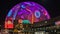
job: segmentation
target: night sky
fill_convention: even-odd
[[[50,15],[52,19],[53,18],[59,16],[60,16],[60,1],[58,0],[29,0],[28,1],[32,1],[42,5],[43,6],[44,6]],[[17,4],[24,1],[27,1],[27,0],[0,0],[0,24],[3,25],[7,14],[10,9]]]

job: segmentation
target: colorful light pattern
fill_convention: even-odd
[[[35,16],[36,18],[40,18],[40,11],[36,10],[38,11],[35,11]]]
[[[7,16],[10,17],[12,13],[12,10],[10,10]]]
[[[21,3],[20,3],[16,5],[11,9],[6,17],[5,22],[9,20],[11,17],[12,19],[12,23],[14,23],[14,20],[18,20],[21,19],[22,20],[21,23],[24,23],[22,22],[27,23],[25,22],[29,23],[28,22],[31,24],[34,24],[32,23],[37,22],[50,19],[50,17],[45,8],[42,6],[34,2],[23,2]]]

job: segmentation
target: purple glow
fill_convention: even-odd
[[[16,6],[13,7],[13,8],[11,9],[12,10],[12,15],[10,17],[17,19],[18,20],[18,19],[23,19],[24,20],[26,19],[30,21],[30,23],[33,21],[33,22],[43,21],[43,20],[47,20],[50,19],[50,15],[48,14],[47,10],[42,6],[34,2],[23,2],[16,5]],[[35,16],[35,12],[37,10],[40,12],[38,18]],[[7,17],[9,17],[7,16],[6,18],[8,19]],[[15,21],[12,19],[13,21]],[[9,14],[9,13],[8,13]],[[16,14],[16,15],[15,14]],[[14,15],[15,15],[15,16]],[[33,15],[33,16],[32,16]]]

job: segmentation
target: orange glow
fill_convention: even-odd
[[[22,19],[20,19],[19,18],[18,23],[22,23]]]
[[[34,17],[32,13],[32,25],[34,21]]]

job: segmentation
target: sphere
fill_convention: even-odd
[[[21,19],[21,22],[24,23],[29,23],[30,24],[36,22],[40,22],[41,21],[50,19],[50,16],[45,8],[41,5],[37,3],[33,2],[22,2],[18,4],[13,7],[9,12],[6,17],[5,21],[11,20],[13,24],[14,22],[14,20],[18,20]],[[19,22],[20,24],[20,21]]]

